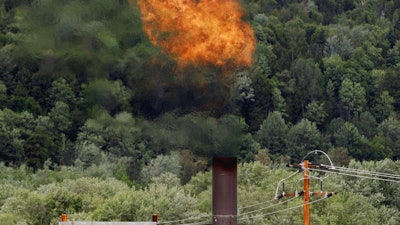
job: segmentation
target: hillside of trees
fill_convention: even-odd
[[[38,170],[34,175],[25,166],[15,169],[0,165],[0,224],[9,225],[57,225],[62,213],[67,213],[69,221],[150,221],[153,213],[158,213],[160,224],[211,224],[211,211],[212,205],[210,172],[199,173],[183,185],[176,170],[162,166],[164,173],[154,177],[142,188],[131,186],[115,177],[110,171],[111,164],[107,163],[87,169],[80,167],[61,167],[56,170],[47,168]],[[329,198],[313,197],[311,207],[311,224],[328,225],[332,224],[351,225],[399,225],[400,189],[398,183],[363,179],[356,179],[331,174],[323,183],[324,191],[338,191],[337,195]],[[268,165],[263,165],[262,160],[239,165],[238,184],[238,225],[264,224],[299,225],[303,224],[303,201],[301,197],[290,197],[274,201],[277,186],[281,194],[282,187],[277,185],[282,178],[291,177],[285,181],[285,191],[290,192],[302,187],[301,173],[292,177],[293,172],[285,168]],[[382,160],[384,161],[362,163],[351,161],[350,168],[394,173],[400,170],[400,161]],[[320,191],[319,181],[311,179],[311,190]],[[174,157],[170,156],[164,161],[175,162]]]
[[[240,0],[246,12],[243,19],[254,28],[257,44],[251,68],[236,68],[228,77],[216,66],[193,66],[181,71],[173,58],[151,43],[142,28],[141,13],[133,0],[0,0],[0,224],[54,224],[63,209],[73,214],[76,219],[140,220],[154,211],[154,191],[162,194],[157,210],[168,209],[163,220],[180,219],[179,212],[185,212],[185,217],[210,213],[209,167],[211,156],[237,156],[245,171],[253,173],[251,169],[267,171],[272,177],[255,178],[261,174],[244,175],[240,188],[242,201],[269,199],[277,181],[289,173],[277,165],[301,161],[310,150],[321,149],[329,154],[336,165],[360,167],[371,164],[369,169],[399,174],[400,138],[400,2],[396,0]],[[399,224],[399,187],[383,186],[378,182],[366,186],[354,180],[342,181],[335,177],[327,187],[348,191],[330,203],[322,202],[315,218],[319,224]],[[244,221],[243,224],[263,223],[270,224],[300,224],[301,214],[295,210],[290,214]],[[128,199],[137,199],[134,204],[115,209],[122,204],[131,204]],[[180,203],[172,207],[169,196]],[[29,218],[28,212],[38,217]],[[333,210],[342,214],[328,213]]]

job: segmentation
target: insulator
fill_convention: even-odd
[[[278,200],[284,197],[284,195],[283,194],[275,196],[275,200]]]

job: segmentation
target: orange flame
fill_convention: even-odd
[[[250,25],[241,20],[244,12],[237,0],[138,0],[137,3],[141,10],[144,30],[153,44],[161,47],[163,51],[172,56],[176,59],[179,66],[184,67],[188,65],[214,65],[220,67],[225,67],[232,64],[236,66],[250,66],[252,62],[252,56],[255,49],[255,41],[254,32]]]

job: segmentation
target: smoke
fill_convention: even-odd
[[[162,87],[165,94],[169,94],[173,96],[178,96],[178,101],[202,111],[211,112],[212,117],[201,114],[190,114],[179,117],[165,117],[168,125],[164,127],[160,121],[162,117],[155,121],[159,126],[157,130],[161,133],[156,137],[161,138],[160,142],[173,144],[178,148],[189,148],[198,155],[207,156],[237,156],[247,133],[247,126],[241,118],[230,115],[225,115],[229,110],[232,99],[234,79],[234,71],[251,67],[253,54],[255,50],[256,42],[254,32],[251,26],[243,20],[244,10],[237,0],[137,0],[136,4],[140,10],[143,29],[152,44],[159,47],[163,52],[176,62],[177,67],[176,74],[181,76],[173,83]]]
[[[217,156],[222,157],[239,156],[245,142],[248,138],[248,127],[243,119],[239,117],[231,115],[225,115],[217,119],[200,113],[193,113],[178,117],[175,114],[167,113],[151,122],[147,123],[145,131],[149,136],[149,141],[155,146],[163,146],[163,152],[167,149],[189,149],[196,154],[200,156],[211,157]]]
[[[162,50],[176,60],[180,68],[184,68],[188,66],[217,66],[228,70],[234,68],[251,66],[252,60],[252,56],[255,49],[255,41],[254,32],[250,25],[242,20],[244,11],[237,0],[138,0],[137,3],[141,11],[142,17],[143,28],[152,43],[162,48]]]

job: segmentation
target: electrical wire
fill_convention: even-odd
[[[275,196],[278,196],[279,186],[282,182],[284,182],[288,179],[292,177],[298,173],[300,172],[298,171],[296,171],[296,172],[283,179],[282,179],[278,182],[275,194]]]
[[[309,152],[304,156],[302,161],[304,161],[307,157],[313,153],[315,154],[320,153],[324,155],[328,160],[330,164],[331,168],[335,168],[335,167],[331,159],[328,154],[321,150],[314,150]],[[325,179],[329,177],[329,174],[325,174],[327,175],[319,180],[321,180]]]
[[[399,178],[400,180],[400,175],[387,173],[370,171],[366,170],[362,170],[350,168],[334,166],[333,163],[328,154],[327,155],[324,151],[319,150],[315,150],[308,152],[303,158],[303,162],[310,154],[315,153],[313,154],[321,153],[325,155],[329,161],[330,163],[330,165],[328,165],[320,164],[326,167],[331,169],[343,171],[348,172],[353,172],[353,171],[358,173],[363,174],[378,176],[381,176],[389,178]]]
[[[329,171],[339,172],[346,173],[350,173],[360,175],[358,174],[364,175],[373,176],[381,178],[386,178],[391,179],[400,180],[400,175],[387,173],[376,172],[364,170],[352,169],[341,167],[333,169],[328,168]]]
[[[250,214],[256,212],[264,210],[270,208],[286,203],[294,200],[297,197],[294,197],[290,198],[287,200],[280,202],[276,204],[261,208],[251,211],[239,214],[238,217]]]
[[[329,173],[334,173],[342,175],[355,177],[362,178],[377,180],[385,181],[390,182],[400,183],[400,180],[387,179],[379,177],[364,176],[355,174],[341,172],[328,170],[323,170],[311,168],[309,168],[309,170],[314,171],[324,172]]]
[[[210,217],[212,215],[203,215],[205,216],[194,217],[183,219],[176,220],[170,221],[161,221],[157,223],[159,224],[174,224],[183,222],[193,220],[201,219],[206,217]],[[275,199],[274,199],[258,203],[251,205],[245,206],[238,209],[244,209],[260,205],[269,203],[273,201],[275,201]],[[298,171],[294,172],[296,173],[291,174],[287,177],[283,179],[278,183],[276,192],[276,194],[279,189],[279,184],[284,181],[292,177],[298,173],[300,172]],[[283,202],[282,202],[266,207],[264,207],[264,209],[273,207],[277,205],[284,204],[282,203],[288,202],[288,200]],[[189,223],[187,224],[180,224],[183,225],[196,225],[199,223]],[[293,199],[289,199],[290,201]],[[245,213],[248,214],[248,212]]]
[[[240,221],[247,219],[252,219],[256,218],[263,217],[279,213],[284,211],[288,211],[294,209],[296,209],[304,206],[305,205],[310,205],[318,202],[324,200],[328,199],[326,198],[322,198],[308,203],[295,206],[283,209],[268,213],[259,215],[256,215],[251,217],[247,217],[239,219],[237,220]]]
[[[207,217],[211,217],[211,215],[209,214],[205,215],[196,217],[192,217],[184,219],[175,220],[169,221],[161,221],[157,223],[159,224],[171,224],[178,223],[190,220],[196,220],[201,219]],[[190,222],[189,224],[191,224]]]
[[[336,166],[333,168],[332,169],[341,171],[357,173],[362,174],[366,174],[371,175],[384,177],[391,178],[400,179],[400,175],[387,173],[379,172],[364,170],[355,169],[351,168],[341,167],[336,167]]]
[[[276,201],[276,199],[272,199],[270,200],[269,200],[253,204],[254,205],[249,205],[238,208],[238,210],[241,210],[256,206],[266,204],[271,202]]]
[[[206,215],[204,216],[195,217],[183,219],[170,221],[161,221],[157,224],[174,224],[178,223],[181,225],[191,225],[204,224],[204,222],[198,223],[179,223],[184,221],[200,219],[207,217],[209,217],[212,215]],[[291,201],[295,199],[295,197],[291,198],[290,198],[287,200],[265,207],[255,210],[244,213],[238,215],[238,217],[241,216],[253,213],[259,211],[277,206]],[[256,204],[252,205],[255,206]],[[250,207],[245,207],[248,208]],[[270,200],[269,202],[271,202]]]
[[[310,154],[315,153],[313,154],[321,153],[325,155],[329,161],[331,165],[332,168],[336,168],[335,167],[333,164],[333,163],[328,154],[321,150],[314,150],[312,151],[311,151],[304,156],[302,161],[304,161]]]
[[[209,221],[205,221],[203,222],[192,223],[178,224],[181,225],[209,225],[213,223]]]

